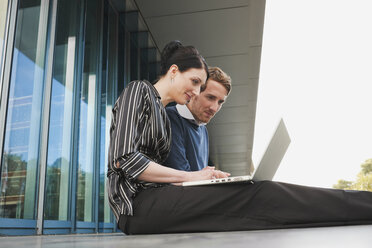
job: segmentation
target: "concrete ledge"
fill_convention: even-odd
[[[121,233],[97,234],[57,235],[32,236],[12,237],[0,237],[0,247],[15,247],[19,248],[24,247],[61,248],[77,247],[81,248],[108,247],[119,247],[132,248],[153,247],[176,248],[191,247],[211,247],[215,248],[224,247],[229,247],[238,248],[242,247],[265,248],[271,247],[276,248],[297,248],[301,247],[334,248],[348,247],[359,248],[370,248],[372,243],[372,225],[365,225],[363,226],[350,226],[332,227],[272,230],[256,231],[232,232],[205,233],[166,234],[160,235],[139,235],[127,236]]]

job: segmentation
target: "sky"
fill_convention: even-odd
[[[361,169],[360,165],[366,160],[372,157],[372,17],[372,0],[266,0],[266,4],[259,84],[253,152],[253,162],[257,165],[280,119],[284,119],[292,141],[274,178],[278,181],[318,187],[332,187],[339,179],[354,180]]]

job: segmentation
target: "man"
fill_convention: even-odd
[[[185,171],[196,171],[204,169],[208,165],[209,147],[209,142],[207,129],[205,125],[208,123],[221,108],[231,90],[231,78],[218,67],[209,67],[209,78],[206,83],[201,89],[200,95],[193,97],[187,105],[178,105],[167,108],[167,113],[171,122],[172,138],[171,150],[167,159],[164,164],[169,167]]]

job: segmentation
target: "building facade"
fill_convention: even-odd
[[[64,234],[69,233],[117,232],[114,218],[108,205],[105,187],[107,164],[108,136],[112,107],[117,97],[129,81],[136,79],[144,79],[155,80],[158,68],[158,50],[153,44],[151,35],[141,25],[141,16],[135,8],[129,9],[126,1],[102,0],[1,0],[0,5],[0,202],[0,235]]]

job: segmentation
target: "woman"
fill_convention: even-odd
[[[133,203],[140,192],[152,188],[164,186],[160,183],[180,183],[186,181],[225,177],[229,175],[210,167],[204,170],[196,172],[185,172],[172,169],[161,165],[168,155],[170,147],[170,124],[164,106],[171,102],[176,102],[180,104],[185,104],[195,95],[199,94],[201,85],[205,84],[208,77],[208,67],[204,59],[193,46],[184,47],[179,41],[174,41],[167,44],[162,53],[160,79],[153,85],[146,81],[136,81],[129,84],[119,97],[113,109],[112,120],[110,131],[110,143],[108,169],[108,191],[110,205],[117,219],[123,221],[134,213]],[[124,225],[119,225],[124,232]]]
[[[113,109],[113,116],[110,131],[110,143],[108,168],[108,191],[110,206],[116,217],[119,227],[124,233],[131,234],[185,232],[218,231],[230,231],[298,227],[325,226],[353,224],[372,224],[372,193],[359,191],[350,192],[338,190],[315,188],[268,181],[255,182],[254,184],[246,183],[189,187],[174,186],[180,182],[226,177],[230,174],[209,168],[194,172],[178,171],[161,165],[168,155],[170,144],[170,124],[164,108],[167,104],[174,101],[180,104],[186,104],[193,95],[199,94],[200,87],[208,78],[207,65],[195,48],[182,46],[180,42],[170,42],[163,51],[160,78],[154,86],[145,81],[136,81],[129,84],[117,101]]]

